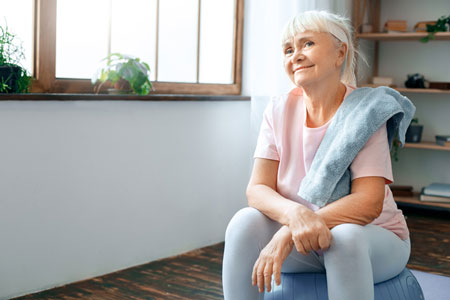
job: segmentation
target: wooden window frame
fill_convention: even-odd
[[[34,78],[31,89],[31,93],[86,93],[90,94],[94,93],[93,86],[90,79],[60,79],[56,78],[56,26],[57,0],[34,0],[34,18],[33,22],[34,26],[33,37],[34,44],[33,59],[33,76]],[[242,83],[242,64],[243,30],[244,0],[235,0],[235,7],[234,28],[233,39],[233,51],[232,72],[234,80],[232,84],[179,83],[177,82],[152,82],[155,89],[151,94],[198,94],[221,95],[240,95]],[[197,74],[198,72],[198,61],[197,63]],[[199,55],[197,49],[197,59]],[[198,44],[200,39],[198,35]],[[108,87],[105,85],[104,90]]]

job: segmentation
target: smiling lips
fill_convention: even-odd
[[[313,65],[309,66],[305,66],[299,67],[294,70],[294,73],[300,70],[301,70],[315,66]]]

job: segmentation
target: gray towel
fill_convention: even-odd
[[[309,171],[303,179],[298,192],[298,196],[320,207],[337,200],[351,193],[351,177],[350,166],[353,160],[369,139],[383,124],[387,122],[387,131],[389,148],[391,149],[396,132],[402,148],[404,144],[406,131],[414,115],[416,108],[409,99],[392,88],[383,86],[375,88],[367,87],[358,88],[351,92],[343,101],[335,114],[315,155]]]

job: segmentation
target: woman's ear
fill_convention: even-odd
[[[336,62],[336,67],[339,67],[344,63],[347,52],[347,44],[342,42],[338,49],[338,58]]]

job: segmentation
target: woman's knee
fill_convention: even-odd
[[[357,224],[346,223],[335,226],[331,229],[332,239],[330,247],[326,252],[331,253],[344,253],[349,256],[353,256],[368,253],[368,247],[366,234],[363,226]]]
[[[259,238],[259,236],[263,235],[266,227],[270,226],[270,222],[273,222],[258,210],[249,206],[238,211],[233,217],[230,221],[227,227],[225,235],[225,242],[243,242]]]

